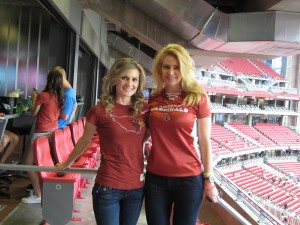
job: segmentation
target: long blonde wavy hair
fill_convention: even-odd
[[[165,83],[162,78],[161,74],[163,61],[166,56],[171,55],[177,58],[179,64],[179,68],[181,75],[182,80],[181,83],[182,90],[186,92],[187,96],[185,97],[184,102],[187,106],[194,105],[199,103],[202,95],[207,95],[203,89],[200,85],[196,78],[195,73],[195,65],[193,60],[190,56],[186,49],[180,45],[176,44],[169,44],[159,51],[155,57],[153,64],[152,76],[157,85],[157,89],[154,94],[161,92],[165,87]]]
[[[131,108],[134,115],[140,114],[143,106],[144,95],[143,93],[145,85],[145,73],[143,67],[132,58],[121,58],[117,59],[103,79],[102,94],[100,97],[101,102],[104,104],[105,110],[106,112],[110,112],[113,108],[114,102],[116,95],[116,85],[121,77],[130,69],[137,69],[139,72],[139,84],[136,92],[131,98]]]

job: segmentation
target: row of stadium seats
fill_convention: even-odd
[[[282,76],[281,76],[268,66],[260,61],[255,59],[249,59],[248,58],[249,62],[251,62],[257,66],[265,73],[271,75],[272,78],[282,79]]]
[[[260,144],[265,147],[273,146],[277,145],[276,144],[266,137],[253,127],[242,123],[236,122],[231,122],[227,124],[231,126],[233,126],[232,127],[245,135],[246,135],[254,140],[255,140]]]
[[[292,131],[288,128],[283,126],[281,126],[278,124],[271,124],[273,125],[263,123],[259,123],[253,126],[256,129],[271,140],[278,145],[283,146],[291,146],[300,145],[300,135],[299,135]]]
[[[35,164],[39,166],[54,166],[54,163],[62,162],[66,160],[74,149],[74,145],[76,144],[78,140],[83,134],[85,122],[85,117],[70,124],[62,129],[55,130],[52,135],[52,144],[50,144],[47,137],[40,137],[34,141],[34,148]],[[39,177],[42,185],[46,182],[63,183],[67,183],[73,186],[73,196],[72,209],[75,205],[76,199],[81,198],[81,189],[85,187],[87,180],[82,178],[80,173],[67,173],[45,172],[38,172]],[[96,166],[96,162],[100,153],[99,138],[97,134],[95,134],[92,141],[86,150],[78,158],[71,166],[77,168],[93,168]],[[47,205],[52,204],[56,205],[55,200],[49,203],[47,197],[46,199]],[[75,221],[81,218],[71,218]],[[44,206],[42,205],[43,209],[49,206]],[[45,201],[42,198],[42,203]]]
[[[242,105],[244,104],[240,105],[227,103],[227,105],[226,103],[227,108],[241,110],[261,110],[260,108],[254,105]]]
[[[299,194],[300,188],[298,185],[296,180],[286,176],[278,170],[274,170],[274,165],[280,165],[284,164],[288,168],[294,168],[297,172],[299,162],[273,162],[268,165],[265,164],[261,165],[252,165],[246,166],[225,172],[222,174],[227,178],[235,184],[245,190],[250,195],[248,196],[255,198],[257,201],[265,203],[263,205],[275,215],[281,219],[287,216],[283,216],[282,212],[286,212],[289,220],[295,219],[295,216],[300,216],[300,192]],[[290,224],[296,224],[295,222]]]
[[[212,150],[215,155],[232,153],[233,152],[245,151],[259,148],[264,147],[289,146],[300,146],[300,136],[291,130],[278,124],[274,124],[258,123],[254,126],[250,126],[239,122],[230,122],[223,126],[215,124],[216,123],[212,124],[211,133],[212,146]],[[248,138],[243,138],[246,136]]]
[[[285,107],[275,106],[277,107],[273,106],[264,106],[264,108],[263,106],[264,110],[269,111],[286,112],[293,112],[293,110],[291,110]]]
[[[255,75],[259,77],[266,78],[280,79],[281,80],[284,78],[278,74],[273,70],[263,63],[258,60],[252,59],[253,60],[241,58],[228,58],[230,59],[225,60],[218,64],[221,64],[221,68],[225,68],[226,70],[231,72],[236,75],[240,73],[247,75]]]
[[[256,75],[259,76],[263,74],[263,72],[257,68],[246,59],[242,58],[229,58],[229,59],[222,61],[221,64],[223,65],[229,70],[233,73],[237,75],[239,73]]]
[[[257,107],[259,106],[253,105],[239,105],[231,103],[227,103],[224,105],[223,105],[220,103],[216,103],[212,102],[211,104],[211,108],[214,109],[224,109],[241,110],[262,110],[280,112],[294,112],[294,111],[289,109],[285,107],[277,106],[262,106],[262,108]]]
[[[283,173],[284,173],[288,176],[295,176],[299,177],[300,175],[300,163],[298,162],[290,162],[287,164],[283,162],[272,162],[268,164],[272,166],[275,168]]]
[[[212,124],[211,133],[211,139],[213,140],[219,144],[219,148],[225,148],[231,151],[231,152],[244,151],[254,149],[258,147],[254,145],[246,140],[245,140],[234,133],[221,126],[216,124]],[[214,148],[213,151],[214,153]]]

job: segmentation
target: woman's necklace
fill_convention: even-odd
[[[172,101],[176,99],[174,98],[176,98],[182,93],[165,93],[167,98],[168,98],[168,100]]]

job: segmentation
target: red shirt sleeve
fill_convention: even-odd
[[[206,94],[205,96],[204,93],[201,97],[201,99],[198,105],[198,109],[197,118],[199,119],[207,117],[210,117],[211,115],[211,106],[209,98],[208,98]]]

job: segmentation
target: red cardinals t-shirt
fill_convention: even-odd
[[[151,152],[147,160],[147,171],[158,175],[174,177],[193,176],[200,174],[201,170],[200,158],[196,150],[194,134],[192,134],[196,124],[196,119],[199,118],[199,119],[211,116],[210,105],[209,99],[204,95],[202,95],[200,103],[193,106],[186,106],[182,104],[186,94],[182,93],[177,97],[171,100],[170,100],[163,91],[162,93],[151,97],[149,101],[149,113],[148,122],[151,134],[152,142],[152,147]]]
[[[94,107],[86,114],[87,121],[96,126],[100,139],[101,163],[96,178],[96,183],[110,187],[125,190],[129,190],[143,187],[144,183],[142,177],[144,164],[143,157],[143,140],[145,133],[145,124],[143,115],[133,116],[130,109],[130,106],[115,103],[112,112],[106,113],[102,104],[100,103]]]

